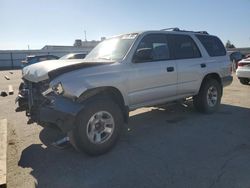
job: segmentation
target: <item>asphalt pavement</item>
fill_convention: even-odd
[[[48,128],[43,128],[35,124],[28,125],[24,112],[15,112],[16,106],[14,102],[21,76],[20,70],[11,74],[7,71],[0,71],[0,89],[8,88],[9,83],[13,85],[14,95],[0,98],[1,105],[0,118],[8,118],[8,149],[7,172],[7,187],[21,187],[25,188],[34,187],[64,187],[108,188],[112,187],[117,188],[139,187],[152,188],[213,188],[241,188],[250,187],[250,86],[241,85],[235,76],[233,84],[225,89],[221,107],[217,113],[207,115],[196,112],[191,103],[184,105],[179,104],[160,108],[144,108],[131,112],[129,122],[118,143],[109,153],[96,157],[92,157],[76,151],[71,147],[64,150],[59,150],[51,146],[51,143],[61,136],[59,130]],[[7,74],[10,80],[3,78]]]

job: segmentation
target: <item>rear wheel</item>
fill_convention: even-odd
[[[19,98],[18,101],[18,107],[25,109],[29,108],[28,107],[28,100],[24,98]]]
[[[222,91],[222,87],[217,80],[211,79],[209,79],[203,83],[198,94],[199,95],[194,96],[193,101],[194,105],[198,111],[205,113],[212,113],[217,110],[219,106],[221,101]]]
[[[250,79],[246,78],[239,78],[239,79],[241,83],[241,84],[246,85],[248,85],[250,81]]]
[[[76,121],[76,126],[74,130],[70,134],[70,141],[74,147],[78,150],[84,151],[88,154],[93,155],[99,155],[104,153],[110,150],[114,146],[118,139],[120,134],[123,121],[123,117],[120,109],[118,105],[108,98],[97,98],[92,100],[86,104],[86,108],[81,112],[80,112]]]

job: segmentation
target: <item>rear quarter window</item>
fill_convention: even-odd
[[[226,51],[224,46],[220,39],[218,37],[206,35],[196,35],[196,36],[202,44],[206,50],[209,55],[209,56],[213,57],[218,56],[222,56],[226,55]]]

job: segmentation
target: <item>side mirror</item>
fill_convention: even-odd
[[[142,49],[138,49],[135,54],[134,57],[134,62],[137,63],[151,61],[153,59],[152,56],[152,49],[150,48],[140,48]]]

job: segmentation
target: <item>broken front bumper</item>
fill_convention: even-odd
[[[18,103],[18,106],[21,107],[28,108],[28,91],[24,89],[22,90],[20,90],[17,97],[16,96],[15,103]]]
[[[80,104],[62,96],[54,96],[48,100],[50,100],[50,103],[39,108],[36,114],[36,120],[34,121],[49,123],[53,123],[57,125],[62,131],[62,132],[66,133],[70,131],[74,128],[76,118],[78,114],[84,107],[84,105]],[[31,118],[32,120],[32,115]]]

